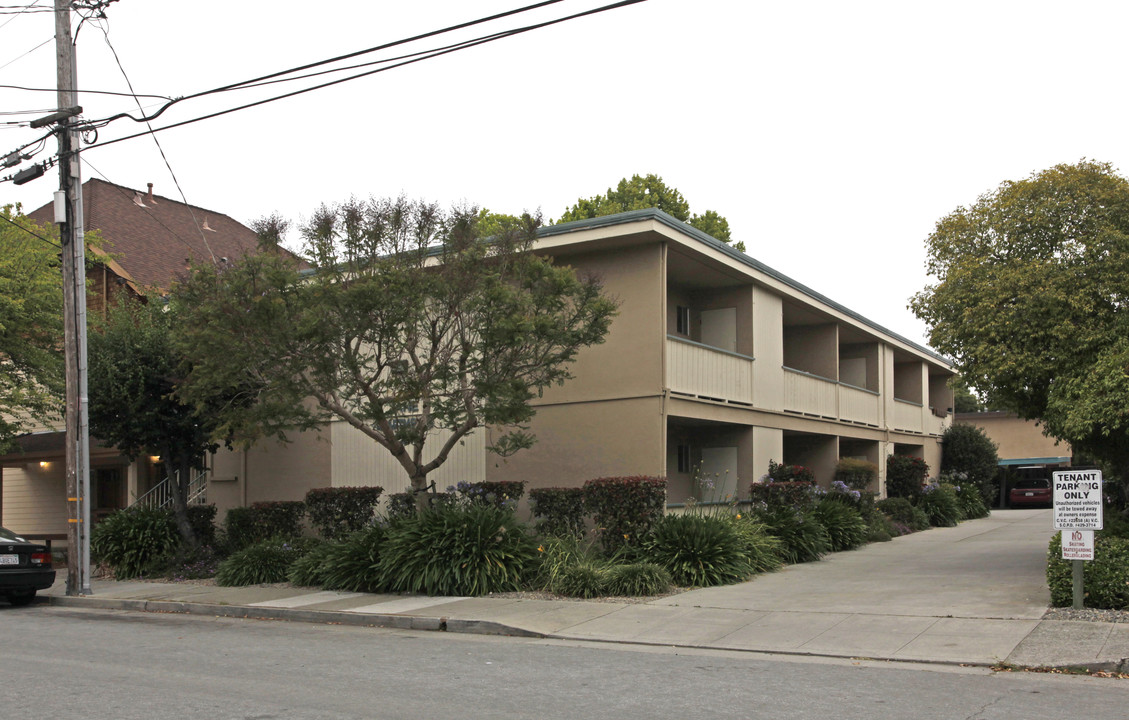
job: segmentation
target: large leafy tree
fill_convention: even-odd
[[[1129,182],[1106,163],[1084,161],[1070,165],[1059,165],[1019,181],[1009,181],[938,221],[928,241],[928,270],[937,280],[912,299],[912,310],[929,325],[931,345],[955,359],[962,376],[990,406],[1015,410],[1021,417],[1040,420],[1048,434],[1062,439],[1125,472],[1129,467]]]
[[[97,323],[88,337],[89,353],[88,385],[89,395],[89,420],[91,432],[103,442],[118,448],[130,458],[153,453],[161,457],[167,477],[173,479],[172,508],[178,530],[185,541],[194,546],[196,540],[186,510],[187,491],[192,475],[203,468],[206,455],[219,447],[213,439],[216,423],[216,413],[231,393],[209,396],[198,405],[187,405],[173,395],[187,368],[173,341],[173,316],[160,302],[142,303],[131,299],[111,308],[105,320]]]
[[[636,175],[621,180],[615,188],[609,188],[605,194],[587,198],[581,198],[562,215],[557,222],[568,222],[599,217],[634,210],[649,208],[657,208],[725,243],[732,243],[728,221],[714,210],[708,210],[701,214],[691,214],[689,204],[678,190],[667,186],[659,175],[649,174],[645,176]],[[746,247],[740,241],[733,246],[744,253]]]
[[[316,427],[334,418],[349,423],[388,451],[404,469],[421,506],[427,502],[428,477],[469,433],[489,425],[501,431],[491,450],[505,455],[529,445],[533,440],[524,427],[534,414],[530,401],[546,387],[569,379],[569,365],[581,348],[603,341],[616,307],[594,278],[584,278],[531,252],[539,220],[484,214],[471,207],[443,213],[436,206],[399,200],[350,201],[334,207],[321,206],[300,229],[315,271],[303,274],[292,260],[269,254],[249,257],[229,268],[200,267],[172,296],[183,320],[177,341],[193,365],[179,396],[197,404],[223,387],[248,387],[247,402],[234,403],[223,410],[219,430],[250,437]]]
[[[61,345],[63,333],[63,291],[57,234],[54,227],[40,226],[20,214],[17,207],[7,206],[0,208],[0,453],[14,449],[15,438],[38,423],[58,422],[61,418],[64,372]]]

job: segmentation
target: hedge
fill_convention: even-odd
[[[323,537],[331,540],[342,539],[362,529],[372,521],[383,489],[377,485],[367,487],[337,487],[315,488],[307,492],[305,502],[310,521]]]
[[[597,478],[586,481],[583,486],[584,505],[592,514],[599,530],[604,549],[609,552],[613,552],[626,544],[634,544],[648,534],[653,526],[665,514],[666,498],[666,479],[662,477],[643,476]]]
[[[584,488],[575,487],[573,488],[541,488],[531,489],[529,493],[533,516],[538,520],[537,529],[542,535],[579,537],[584,531]]]

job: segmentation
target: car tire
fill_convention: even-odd
[[[29,605],[34,599],[36,594],[35,590],[18,593],[14,593],[7,596],[8,601],[12,606],[19,607]]]

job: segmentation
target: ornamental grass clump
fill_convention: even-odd
[[[586,599],[604,595],[608,586],[609,563],[601,560],[594,560],[566,566],[562,570],[558,577],[553,591],[565,596]]]
[[[324,585],[327,568],[326,559],[329,554],[339,543],[325,542],[314,547],[306,554],[292,563],[288,572],[288,579],[290,583],[297,586],[312,587],[320,587]]]
[[[388,529],[382,525],[373,525],[352,535],[340,542],[330,545],[325,555],[321,586],[327,590],[340,590],[352,592],[382,592],[381,553],[388,536]]]
[[[974,485],[955,485],[959,509],[964,519],[974,519],[986,517],[991,513],[984,499],[981,491]]]
[[[951,527],[957,525],[963,518],[957,495],[956,489],[950,485],[929,484],[924,487],[917,503],[917,508],[927,516],[930,525],[934,527]]]
[[[123,580],[139,576],[158,559],[170,556],[181,544],[171,513],[167,510],[135,507],[112,513],[96,525],[91,535],[90,548],[94,561],[111,567],[116,580]]]
[[[867,524],[861,515],[853,506],[832,498],[829,495],[819,502],[810,515],[826,529],[830,550],[834,552],[853,549],[862,545],[867,541],[868,531]]]
[[[520,589],[525,577],[536,569],[537,544],[511,510],[491,505],[471,503],[433,507],[410,517],[399,519],[389,525],[387,538],[380,550],[380,586],[387,591],[423,593],[429,595],[461,595],[474,596]]]
[[[818,560],[830,550],[830,539],[826,530],[814,517],[802,513],[793,508],[777,506],[760,509],[755,512],[756,519],[765,525],[768,532],[780,540],[780,557],[785,563],[792,564],[814,561]]]
[[[775,571],[782,565],[781,551],[782,545],[781,540],[770,533],[768,528],[765,524],[754,519],[752,515],[747,513],[731,516],[730,521],[741,540],[744,552],[752,573],[759,573]]]
[[[658,595],[669,591],[672,581],[670,573],[658,564],[649,562],[614,564],[607,567],[604,594],[611,596],[633,597]]]
[[[283,582],[288,581],[291,565],[324,541],[312,538],[293,538],[275,537],[257,543],[235,553],[220,563],[215,576],[217,584],[221,586],[241,586]]]
[[[907,498],[887,498],[876,502],[877,509],[889,517],[897,529],[899,535],[925,530],[930,527],[929,518],[921,509],[913,506]]]
[[[646,543],[646,553],[654,562],[667,570],[676,584],[683,586],[705,587],[741,582],[754,572],[745,550],[745,541],[728,518],[717,516],[688,514],[666,516],[655,525]]]

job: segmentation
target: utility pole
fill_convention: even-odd
[[[70,0],[55,0],[58,110],[67,116],[60,118],[58,126],[60,187],[56,202],[56,222],[60,223],[64,286],[65,408],[66,422],[65,459],[66,489],[68,505],[68,550],[67,595],[91,594],[89,571],[89,450],[87,412],[86,297],[84,238],[79,155],[80,138],[71,129],[72,108],[77,111],[77,77],[70,20]]]

